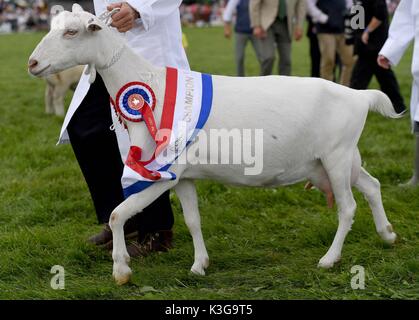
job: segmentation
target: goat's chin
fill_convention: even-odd
[[[35,70],[28,70],[31,75],[33,76],[42,78],[54,73],[56,73],[59,71],[53,71],[50,64],[43,67],[39,68],[38,68]]]

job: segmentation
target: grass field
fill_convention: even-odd
[[[341,263],[331,270],[317,269],[318,259],[324,255],[331,243],[337,227],[336,211],[327,209],[323,196],[317,191],[304,191],[303,184],[277,189],[253,189],[231,187],[212,182],[198,182],[198,188],[204,235],[211,263],[204,278],[188,273],[193,261],[192,241],[183,221],[178,200],[173,196],[175,215],[175,248],[169,252],[131,260],[134,275],[131,284],[121,287],[115,285],[111,276],[112,260],[108,253],[86,243],[87,237],[99,230],[87,189],[70,146],[55,146],[63,118],[44,115],[43,97],[44,83],[27,75],[26,66],[28,57],[43,34],[0,35],[0,295],[0,299],[360,299],[419,298],[418,276],[419,270],[419,188],[405,189],[396,186],[410,177],[413,158],[413,141],[407,116],[401,120],[389,120],[375,114],[370,114],[360,142],[360,148],[365,168],[381,181],[384,207],[400,239],[394,247],[385,246],[376,233],[367,202],[355,191],[358,208],[353,228],[346,240]],[[207,29],[185,29],[189,42],[189,58],[193,69],[214,74],[234,75],[233,43],[223,38],[221,28]],[[293,47],[293,67],[295,75],[305,76],[309,74],[308,44],[305,40]],[[408,99],[410,91],[410,54],[406,56],[397,70],[404,96]],[[362,265],[366,271],[366,290],[353,290],[350,285],[352,265]],[[53,290],[50,286],[52,265],[62,265],[65,269],[66,290]],[[249,75],[256,75],[259,69],[249,46],[247,58]]]

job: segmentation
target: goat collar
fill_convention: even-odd
[[[102,14],[98,16],[99,20],[103,21],[107,26],[109,26],[111,25],[113,21],[112,19],[112,15],[119,12],[120,10],[120,8],[114,8],[114,9],[110,11],[106,11],[102,13]]]
[[[125,44],[124,46],[123,44],[115,53],[112,57],[110,61],[103,66],[99,67],[100,66],[96,66],[96,69],[100,70],[104,70],[108,69],[114,65],[115,63],[119,61],[122,55],[126,48]]]

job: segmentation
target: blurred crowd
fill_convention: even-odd
[[[373,76],[377,78],[382,90],[390,97],[398,113],[404,113],[406,109],[397,80],[392,70],[379,68],[376,62],[379,52],[387,38],[391,13],[392,15],[401,0],[229,0],[223,12],[224,34],[226,38],[230,38],[234,32],[236,68],[238,76],[245,76],[244,56],[247,43],[251,43],[260,66],[260,75],[269,75],[273,73],[274,63],[278,55],[278,75],[291,75],[292,57],[292,42],[301,40],[305,33],[308,38],[310,46],[309,53],[311,60],[311,76],[324,78],[357,89],[366,89]],[[362,19],[362,24],[357,27],[352,26],[353,21],[361,22],[355,16],[354,10],[357,6],[362,7],[365,13]],[[303,32],[306,25],[307,31]]]
[[[6,33],[36,30],[48,30],[49,8],[46,0],[0,0],[0,33]],[[181,18],[183,25],[203,27],[204,26],[219,26],[223,24],[222,17],[223,9],[227,0],[203,0],[199,1],[184,1],[180,7]]]
[[[183,1],[180,10],[182,24],[188,26],[195,26],[199,27],[206,26],[217,26],[222,25],[222,14],[225,6],[228,0],[214,0],[212,1]]]
[[[14,1],[10,0],[0,0],[0,33],[6,33],[31,30],[47,30],[48,26],[49,10],[46,1],[42,0],[18,0]]]

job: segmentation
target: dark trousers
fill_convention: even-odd
[[[378,52],[363,52],[358,55],[358,59],[353,70],[351,81],[351,88],[358,89],[367,89],[373,75],[375,75],[380,85],[382,91],[387,94],[392,102],[396,112],[400,112],[406,109],[403,98],[400,93],[399,85],[394,73],[391,69],[385,69],[380,67],[377,63]]]
[[[311,77],[315,77],[319,78],[320,76],[320,65],[321,57],[319,45],[317,35],[312,33],[308,35],[309,39],[310,47],[311,69]]]
[[[120,155],[115,132],[110,129],[112,122],[109,95],[101,77],[98,75],[95,82],[91,86],[85,98],[73,116],[67,129],[74,152],[91,194],[99,223],[107,223],[112,212],[124,199],[121,181],[124,166]],[[170,192],[167,191],[148,207],[144,209],[142,213],[133,217],[131,223],[136,223],[141,237],[150,232],[155,232],[159,230],[170,230],[173,226],[174,220],[169,197]]]
[[[279,52],[278,74],[288,76],[291,74],[291,39],[289,33],[287,19],[281,20],[277,19],[268,29],[266,38],[262,39],[258,39],[258,46],[260,51],[261,73],[262,76],[271,75],[275,59],[275,47]]]

